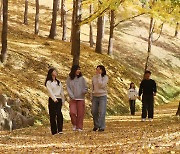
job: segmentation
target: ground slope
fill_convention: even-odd
[[[9,5],[9,22],[8,45],[8,57],[6,62],[4,65],[0,64],[0,91],[14,98],[20,98],[23,102],[24,107],[28,108],[35,115],[38,123],[47,119],[47,92],[44,86],[44,82],[48,69],[52,66],[56,67],[59,72],[59,78],[62,82],[64,87],[65,88],[65,82],[72,64],[72,57],[70,54],[70,42],[59,41],[62,31],[58,23],[57,27],[57,36],[55,41],[47,38],[49,33],[51,18],[51,9],[44,5],[40,7],[40,32],[39,36],[34,36],[34,16],[35,8],[34,1],[30,1],[29,8],[29,25],[23,25],[23,12],[24,10],[22,2],[10,0]],[[116,55],[114,59],[106,55],[101,55],[94,53],[94,49],[87,47],[87,42],[84,42],[88,36],[85,32],[87,32],[87,26],[82,27],[82,41],[80,62],[83,73],[88,82],[89,90],[91,87],[91,79],[95,72],[95,67],[100,64],[104,64],[107,69],[107,72],[110,79],[109,81],[108,110],[108,115],[111,115],[128,113],[128,109],[127,90],[131,81],[133,81],[138,85],[141,80],[143,72],[143,67],[146,54],[141,52],[141,48],[139,48],[138,43],[142,40],[144,45],[147,41],[142,39],[138,40],[135,32],[133,31],[135,27],[143,31],[148,30],[136,25],[132,28],[128,22],[129,28],[126,30],[116,30],[115,50]],[[176,66],[174,62],[171,68],[169,64],[165,65],[166,60],[163,64],[156,56],[151,59],[151,63],[156,64],[152,66],[153,70],[156,72],[152,77],[158,80],[159,93],[156,99],[156,103],[167,103],[172,99],[176,98],[178,101],[179,93],[179,59],[178,55],[179,43],[178,45],[179,39],[165,39],[168,40],[175,44],[176,48],[168,45],[168,51],[163,48],[165,53],[170,55],[177,59]],[[91,103],[90,100],[90,90],[87,95],[86,106],[87,115],[91,115],[90,110]],[[66,102],[66,106],[63,110],[66,119],[68,119],[68,103]],[[130,46],[131,42],[135,38],[137,39],[133,46]],[[107,36],[106,34],[104,46],[107,46]],[[137,108],[140,108],[141,102],[137,102]],[[147,23],[146,19],[144,16],[141,21]],[[68,102],[68,97],[65,89],[65,91],[66,99]],[[68,36],[70,36],[70,32],[68,29]],[[168,60],[171,65],[172,60]],[[67,25],[71,25],[69,21]],[[166,66],[166,70],[162,68]],[[57,22],[60,23],[59,18]],[[131,31],[132,34],[127,33]],[[67,17],[70,19],[70,15]]]

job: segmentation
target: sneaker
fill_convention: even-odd
[[[144,122],[147,120],[144,118],[142,118],[141,121]]]
[[[105,130],[100,128],[100,129],[97,131],[102,132]]]
[[[151,118],[147,119],[151,122],[154,120]]]
[[[80,129],[77,129],[77,131],[82,132],[84,130]]]
[[[97,131],[99,129],[94,127],[93,130],[93,131]]]
[[[63,134],[62,130],[61,132],[58,132],[58,134]]]
[[[76,126],[73,126],[73,131],[76,131]]]

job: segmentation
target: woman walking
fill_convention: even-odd
[[[78,131],[82,131],[83,129],[83,122],[85,111],[85,94],[86,94],[88,90],[86,82],[83,76],[82,75],[80,68],[78,65],[74,65],[73,67],[72,65],[71,71],[67,80],[67,89],[70,99],[69,105],[70,109],[70,114],[71,120],[73,127],[73,131],[78,130]]]
[[[97,75],[93,76],[92,83],[92,111],[94,126],[93,131],[104,131],[105,127],[105,117],[106,113],[107,99],[107,90],[108,76],[106,75],[106,71],[104,66],[102,65],[98,65],[96,69],[96,74]]]
[[[132,82],[130,85],[130,87],[128,91],[128,95],[130,107],[131,115],[135,115],[135,102],[138,96],[138,93],[136,89],[135,88],[135,84]]]
[[[50,119],[51,131],[52,135],[57,134],[62,134],[63,124],[63,116],[61,110],[63,104],[64,106],[64,101],[65,103],[63,88],[61,82],[56,78],[57,76],[57,72],[55,68],[50,68],[52,69],[49,69],[45,83],[45,85],[47,88],[49,96],[48,106],[49,110]]]

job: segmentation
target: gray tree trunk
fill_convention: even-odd
[[[113,10],[111,10],[111,14],[110,29],[109,43],[108,46],[108,55],[113,55],[113,48],[114,34],[115,20],[115,11]]]
[[[7,53],[7,39],[8,25],[8,0],[3,0],[3,20],[2,31],[1,40],[2,44],[1,55],[0,59],[2,63],[5,61]]]
[[[39,0],[36,0],[36,8],[35,21],[35,34],[37,34],[38,36],[39,32]]]
[[[146,60],[144,72],[147,70],[148,66],[149,59],[151,51],[152,44],[153,30],[153,24],[154,20],[153,17],[151,17],[150,22],[149,32],[148,43],[148,54]]]
[[[90,30],[89,37],[90,47],[93,47],[94,42],[93,39],[93,29],[92,22],[90,22],[90,26],[89,24]],[[93,11],[93,7],[91,3],[90,8],[90,15],[92,15]]]
[[[76,2],[77,1],[73,0],[73,10],[72,15],[71,28],[71,35],[70,42],[72,42],[73,35],[74,29],[73,31],[75,20],[75,14],[76,6],[75,8]],[[71,49],[71,55],[73,55],[73,49]]]
[[[58,0],[54,0],[53,2],[53,6],[52,19],[51,27],[50,31],[49,38],[54,39],[54,38],[56,35],[56,26],[57,16],[57,12]]]
[[[24,24],[27,25],[28,23],[28,0],[25,0],[25,5],[24,18]]]

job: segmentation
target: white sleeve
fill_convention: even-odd
[[[129,100],[130,98],[130,90],[129,89],[127,93]]]
[[[101,88],[105,88],[107,85],[108,81],[108,77],[106,76],[102,77],[101,74],[99,74],[98,79],[98,84]]]
[[[56,101],[57,100],[54,94],[53,93],[51,83],[51,81],[47,81],[46,85],[49,95],[53,100],[54,101]]]

